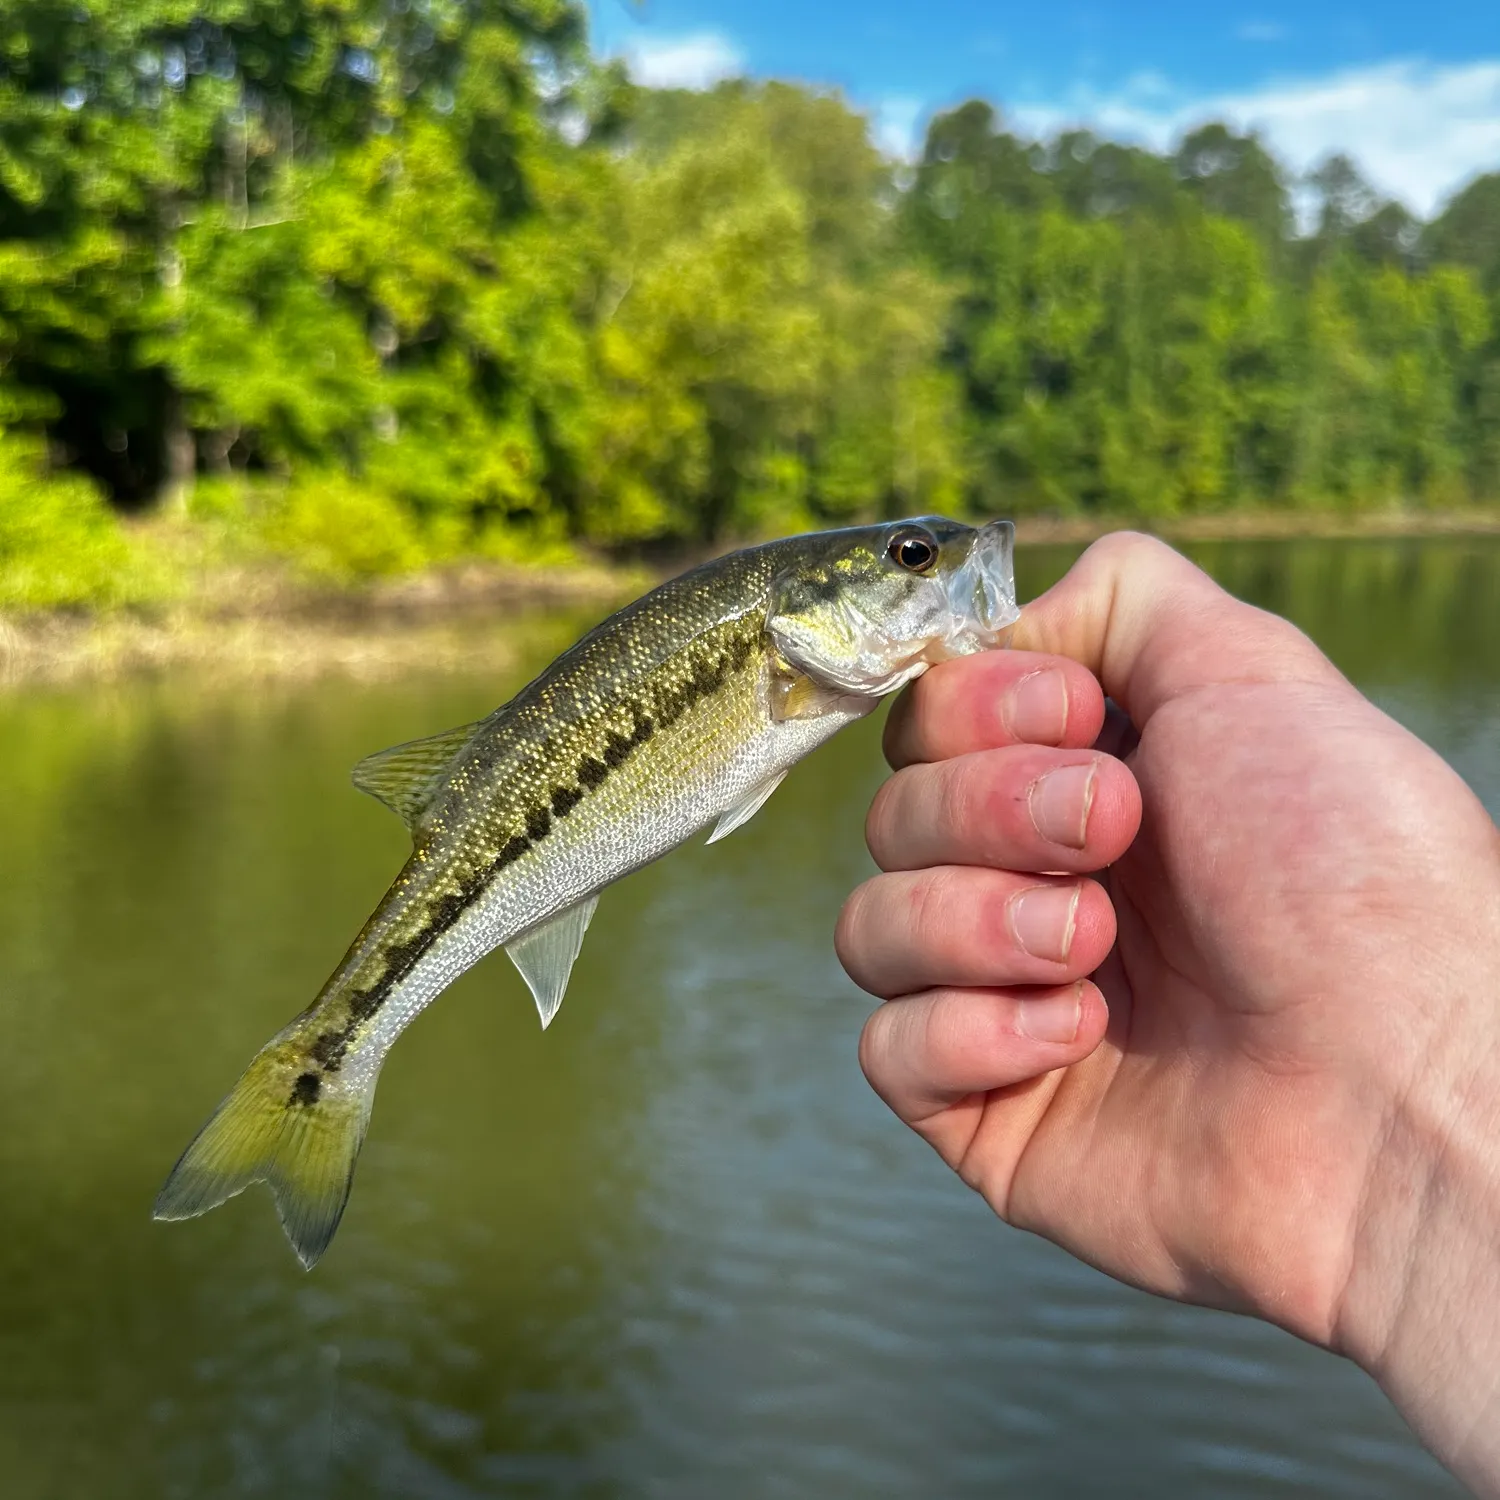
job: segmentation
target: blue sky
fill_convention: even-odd
[[[598,50],[626,56],[641,81],[698,87],[737,72],[839,86],[872,117],[872,128],[888,149],[909,151],[928,112],[977,94],[999,102],[1018,128],[1039,134],[1074,122],[1161,147],[1197,120],[1219,116],[1257,129],[1299,170],[1337,148],[1353,154],[1377,186],[1424,214],[1477,171],[1500,169],[1500,1],[1439,5],[1379,0],[1212,6],[1176,0],[1107,4],[998,4],[967,0],[589,0]]]

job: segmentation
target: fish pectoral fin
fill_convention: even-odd
[[[783,669],[774,674],[771,681],[770,698],[772,717],[779,722],[822,717],[844,706],[849,696],[846,692],[820,683],[810,676],[795,669]]]
[[[429,805],[443,773],[482,725],[473,723],[424,739],[404,743],[366,757],[353,768],[351,779],[356,787],[377,799],[402,818],[408,827],[414,829]]]
[[[708,844],[716,843],[749,821],[764,805],[789,773],[783,769],[756,787],[736,805],[722,814],[708,840]]]
[[[560,1008],[573,967],[598,904],[598,896],[594,895],[571,907],[506,945],[506,951],[532,992],[544,1030],[548,1027]]]

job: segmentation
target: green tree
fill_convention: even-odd
[[[462,553],[539,555],[579,537],[610,547],[716,542],[778,529],[930,509],[1000,513],[1029,508],[1156,515],[1239,504],[1457,503],[1500,493],[1500,173],[1476,179],[1428,226],[1373,192],[1349,157],[1333,156],[1306,179],[1315,224],[1299,234],[1284,171],[1255,136],[1209,122],[1163,154],[1074,130],[1037,142],[976,99],[934,117],[914,166],[886,161],[863,118],[834,91],[739,80],[702,93],[641,89],[589,56],[579,0],[19,0],[0,9],[0,463],[8,513],[0,555],[28,598],[105,598],[110,569],[139,580],[138,553],[106,509],[172,502],[247,546],[276,548],[324,575],[363,576]],[[77,555],[115,562],[46,575],[47,531]]]
[[[1290,197],[1283,172],[1256,135],[1239,136],[1222,123],[1214,122],[1198,128],[1184,137],[1174,156],[1176,173],[1190,194],[1207,212],[1245,224],[1267,250],[1278,254],[1294,230]]]
[[[583,521],[587,533],[619,541],[685,535],[701,539],[952,502],[961,489],[961,414],[953,381],[936,365],[948,298],[936,280],[896,254],[889,169],[869,142],[867,123],[835,96],[735,83],[703,95],[668,94],[642,104],[622,171],[623,201],[618,242],[596,337],[608,398],[598,429]]]
[[[244,402],[207,441],[211,457],[239,446],[247,461],[274,460],[289,430],[301,428],[304,442],[329,440],[362,377],[347,325],[363,310],[322,297],[329,279],[289,272],[280,262],[299,235],[270,233],[287,218],[318,208],[307,175],[391,139],[439,121],[471,182],[487,197],[492,224],[525,211],[532,187],[521,159],[576,101],[570,84],[586,74],[581,10],[560,0],[430,0],[419,7],[364,0],[328,7],[287,0],[229,0],[208,10],[181,0],[101,0],[86,7],[33,0],[0,15],[0,253],[31,258],[37,272],[11,299],[0,335],[11,405],[47,420],[62,455],[100,474],[124,497],[147,495],[170,469],[185,480],[195,463],[185,413],[204,414],[227,383],[209,378],[204,332],[231,333],[248,313],[263,352],[291,334],[279,371],[252,370]],[[306,372],[308,347],[337,364],[331,380]],[[264,454],[253,442],[262,422],[275,431]],[[219,273],[229,307],[214,312]]]
[[[1476,178],[1451,199],[1437,219],[1427,228],[1425,239],[1427,252],[1432,260],[1466,266],[1477,274],[1490,294],[1500,293],[1500,172],[1494,172]]]
[[[1467,491],[1461,375],[1490,338],[1490,312],[1470,273],[1445,266],[1423,275],[1409,275],[1393,265],[1371,270],[1349,254],[1322,267],[1312,283],[1307,304],[1301,405],[1295,440],[1293,492],[1308,501],[1335,499],[1351,505],[1461,501]]]

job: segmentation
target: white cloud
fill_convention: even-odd
[[[1168,78],[1158,71],[1147,69],[1132,74],[1123,85],[1123,92],[1132,98],[1142,102],[1152,99],[1168,102],[1175,98],[1176,91]]]
[[[877,147],[888,156],[904,161],[913,161],[921,148],[918,126],[924,111],[923,102],[914,97],[890,96],[879,101],[872,111],[872,136]]]
[[[643,86],[657,88],[707,89],[727,78],[744,72],[744,59],[736,47],[720,33],[704,32],[678,37],[660,36],[635,40],[626,47],[624,55],[632,78]]]
[[[1247,21],[1240,24],[1236,29],[1235,35],[1239,40],[1256,43],[1275,43],[1286,39],[1289,33],[1287,28],[1280,23],[1261,21]]]
[[[1113,93],[1079,89],[1062,102],[1028,102],[1007,108],[1007,116],[1023,130],[1046,135],[1067,125],[1086,125],[1111,138],[1136,140],[1161,150],[1196,124],[1219,118],[1241,129],[1255,128],[1283,161],[1301,173],[1335,150],[1351,155],[1376,187],[1426,217],[1465,180],[1480,172],[1500,169],[1500,62],[1499,58],[1443,67],[1412,58],[1342,71],[1322,77],[1277,79],[1250,91],[1195,97],[1178,88],[1163,96],[1153,78],[1149,90],[1128,83]]]

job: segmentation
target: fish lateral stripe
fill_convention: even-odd
[[[289,1107],[308,1107],[317,1104],[321,1092],[322,1080],[319,1074],[314,1072],[303,1072],[297,1079],[288,1102]]]
[[[489,862],[478,869],[456,890],[439,895],[427,908],[415,933],[385,950],[382,972],[364,987],[349,989],[347,1013],[341,1025],[319,1033],[309,1051],[323,1074],[336,1073],[365,1026],[376,1017],[392,993],[438,939],[451,928],[496,875],[542,844],[565,813],[557,811],[559,804],[571,813],[589,792],[595,791],[661,729],[668,729],[705,698],[722,690],[732,675],[747,668],[762,636],[759,619],[750,619],[712,633],[722,638],[693,643],[686,653],[686,672],[679,682],[648,682],[645,703],[631,704],[632,726],[628,733],[614,727],[606,731],[601,755],[587,754],[577,763],[578,787],[556,787],[525,813],[525,831],[514,833]]]
[[[496,858],[494,868],[501,869],[521,858],[531,846],[532,840],[524,834],[518,834],[509,840]]]
[[[157,1201],[161,1218],[192,1217],[257,1181],[268,1182],[289,1238],[306,1266],[323,1252],[341,1216],[383,1055],[406,1025],[479,957],[499,944],[513,950],[546,1022],[560,1001],[568,951],[556,911],[588,912],[602,887],[677,846],[713,821],[720,837],[746,820],[792,764],[936,660],[998,646],[1017,617],[1010,523],[974,528],[934,516],[768,542],[709,562],[652,590],[592,629],[468,734],[456,731],[369,757],[355,779],[400,812],[414,832],[414,851],[310,1009],[277,1035],[186,1151]],[[939,561],[918,580],[890,544],[914,526],[928,535]]]
[[[584,792],[581,787],[560,786],[553,791],[551,802],[553,814],[560,818],[565,817],[583,800]]]

